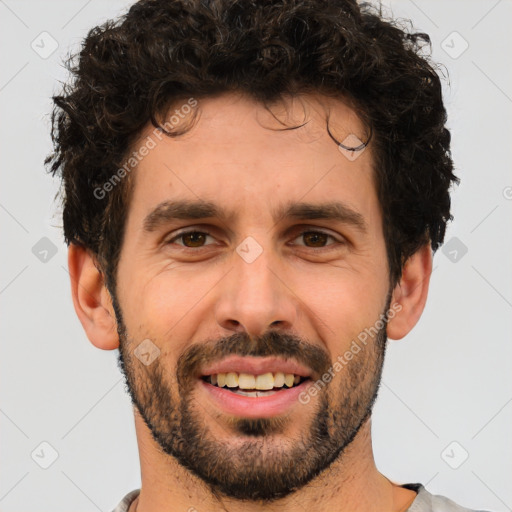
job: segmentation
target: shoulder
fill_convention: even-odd
[[[417,483],[415,484],[405,484],[403,487],[414,490],[418,493],[416,498],[406,512],[489,512],[487,511],[470,509],[456,503],[450,499],[444,496],[431,494],[422,484]]]
[[[127,494],[121,501],[112,511],[113,512],[127,512],[131,504],[136,498],[139,494],[140,493],[140,489],[135,489]]]

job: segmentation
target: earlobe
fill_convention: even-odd
[[[390,308],[398,312],[392,317],[390,316],[387,327],[387,334],[389,338],[396,340],[401,339],[409,333],[419,320],[426,304],[430,279],[432,270],[432,251],[429,244],[425,244],[405,262],[401,278],[393,292]]]
[[[112,350],[118,348],[119,344],[116,321],[110,295],[105,285],[102,273],[98,269],[94,258],[87,249],[70,243],[68,250],[68,264],[71,281],[72,296],[75,310],[90,342],[98,348],[105,350]]]

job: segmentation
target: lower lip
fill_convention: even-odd
[[[200,378],[200,384],[215,404],[226,413],[235,416],[247,418],[263,418],[275,416],[282,414],[295,404],[300,403],[298,399],[299,395],[305,390],[310,381],[309,379],[294,387],[283,389],[270,396],[256,397],[248,397],[236,394],[224,388],[220,388],[204,381]]]

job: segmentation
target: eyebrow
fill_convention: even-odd
[[[209,218],[216,218],[226,224],[236,216],[212,202],[203,200],[177,200],[175,201],[165,201],[156,206],[145,218],[143,222],[143,228],[145,232],[150,233],[165,225],[177,220],[201,220]],[[341,222],[352,226],[365,234],[369,230],[363,215],[344,203],[335,201],[317,204],[318,203],[296,202],[290,201],[272,211],[272,218],[276,224],[284,219],[303,220],[321,219]]]

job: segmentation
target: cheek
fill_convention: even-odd
[[[161,271],[148,280],[147,274],[144,282],[139,286],[135,286],[131,293],[135,296],[131,297],[132,310],[135,321],[131,323],[158,338],[167,341],[172,338],[178,332],[182,334],[178,339],[187,338],[184,329],[198,326],[199,321],[196,317],[199,313],[204,320],[204,305],[208,303],[208,291],[213,289],[218,281],[219,277],[213,269],[210,273],[206,269],[189,271],[184,269],[173,269]]]
[[[180,280],[158,277],[138,286],[134,281],[130,291],[129,296],[125,296],[125,307],[123,313],[128,334],[135,348],[141,341],[149,339],[159,348],[161,364],[168,368],[174,367],[178,356],[186,349],[193,332],[188,333],[184,329],[191,326],[189,316],[193,314],[192,306],[198,301],[194,299],[196,294],[189,288],[180,286]],[[173,379],[174,373],[170,372]]]
[[[307,298],[304,302],[314,314],[313,319],[325,334],[326,339],[333,339],[334,343],[344,345],[366,328],[374,324],[379,317],[385,296],[379,292],[379,285],[374,282],[362,282],[361,278],[357,279],[352,278],[336,281],[332,279],[327,280],[322,287],[317,283],[302,292],[302,296]]]
[[[373,326],[383,311],[388,290],[387,285],[387,278],[384,272],[359,268],[335,268],[304,272],[299,280],[291,287],[301,300],[304,313],[310,322],[314,324],[316,330],[329,345],[329,350],[333,355],[340,352],[361,332],[366,328]]]

